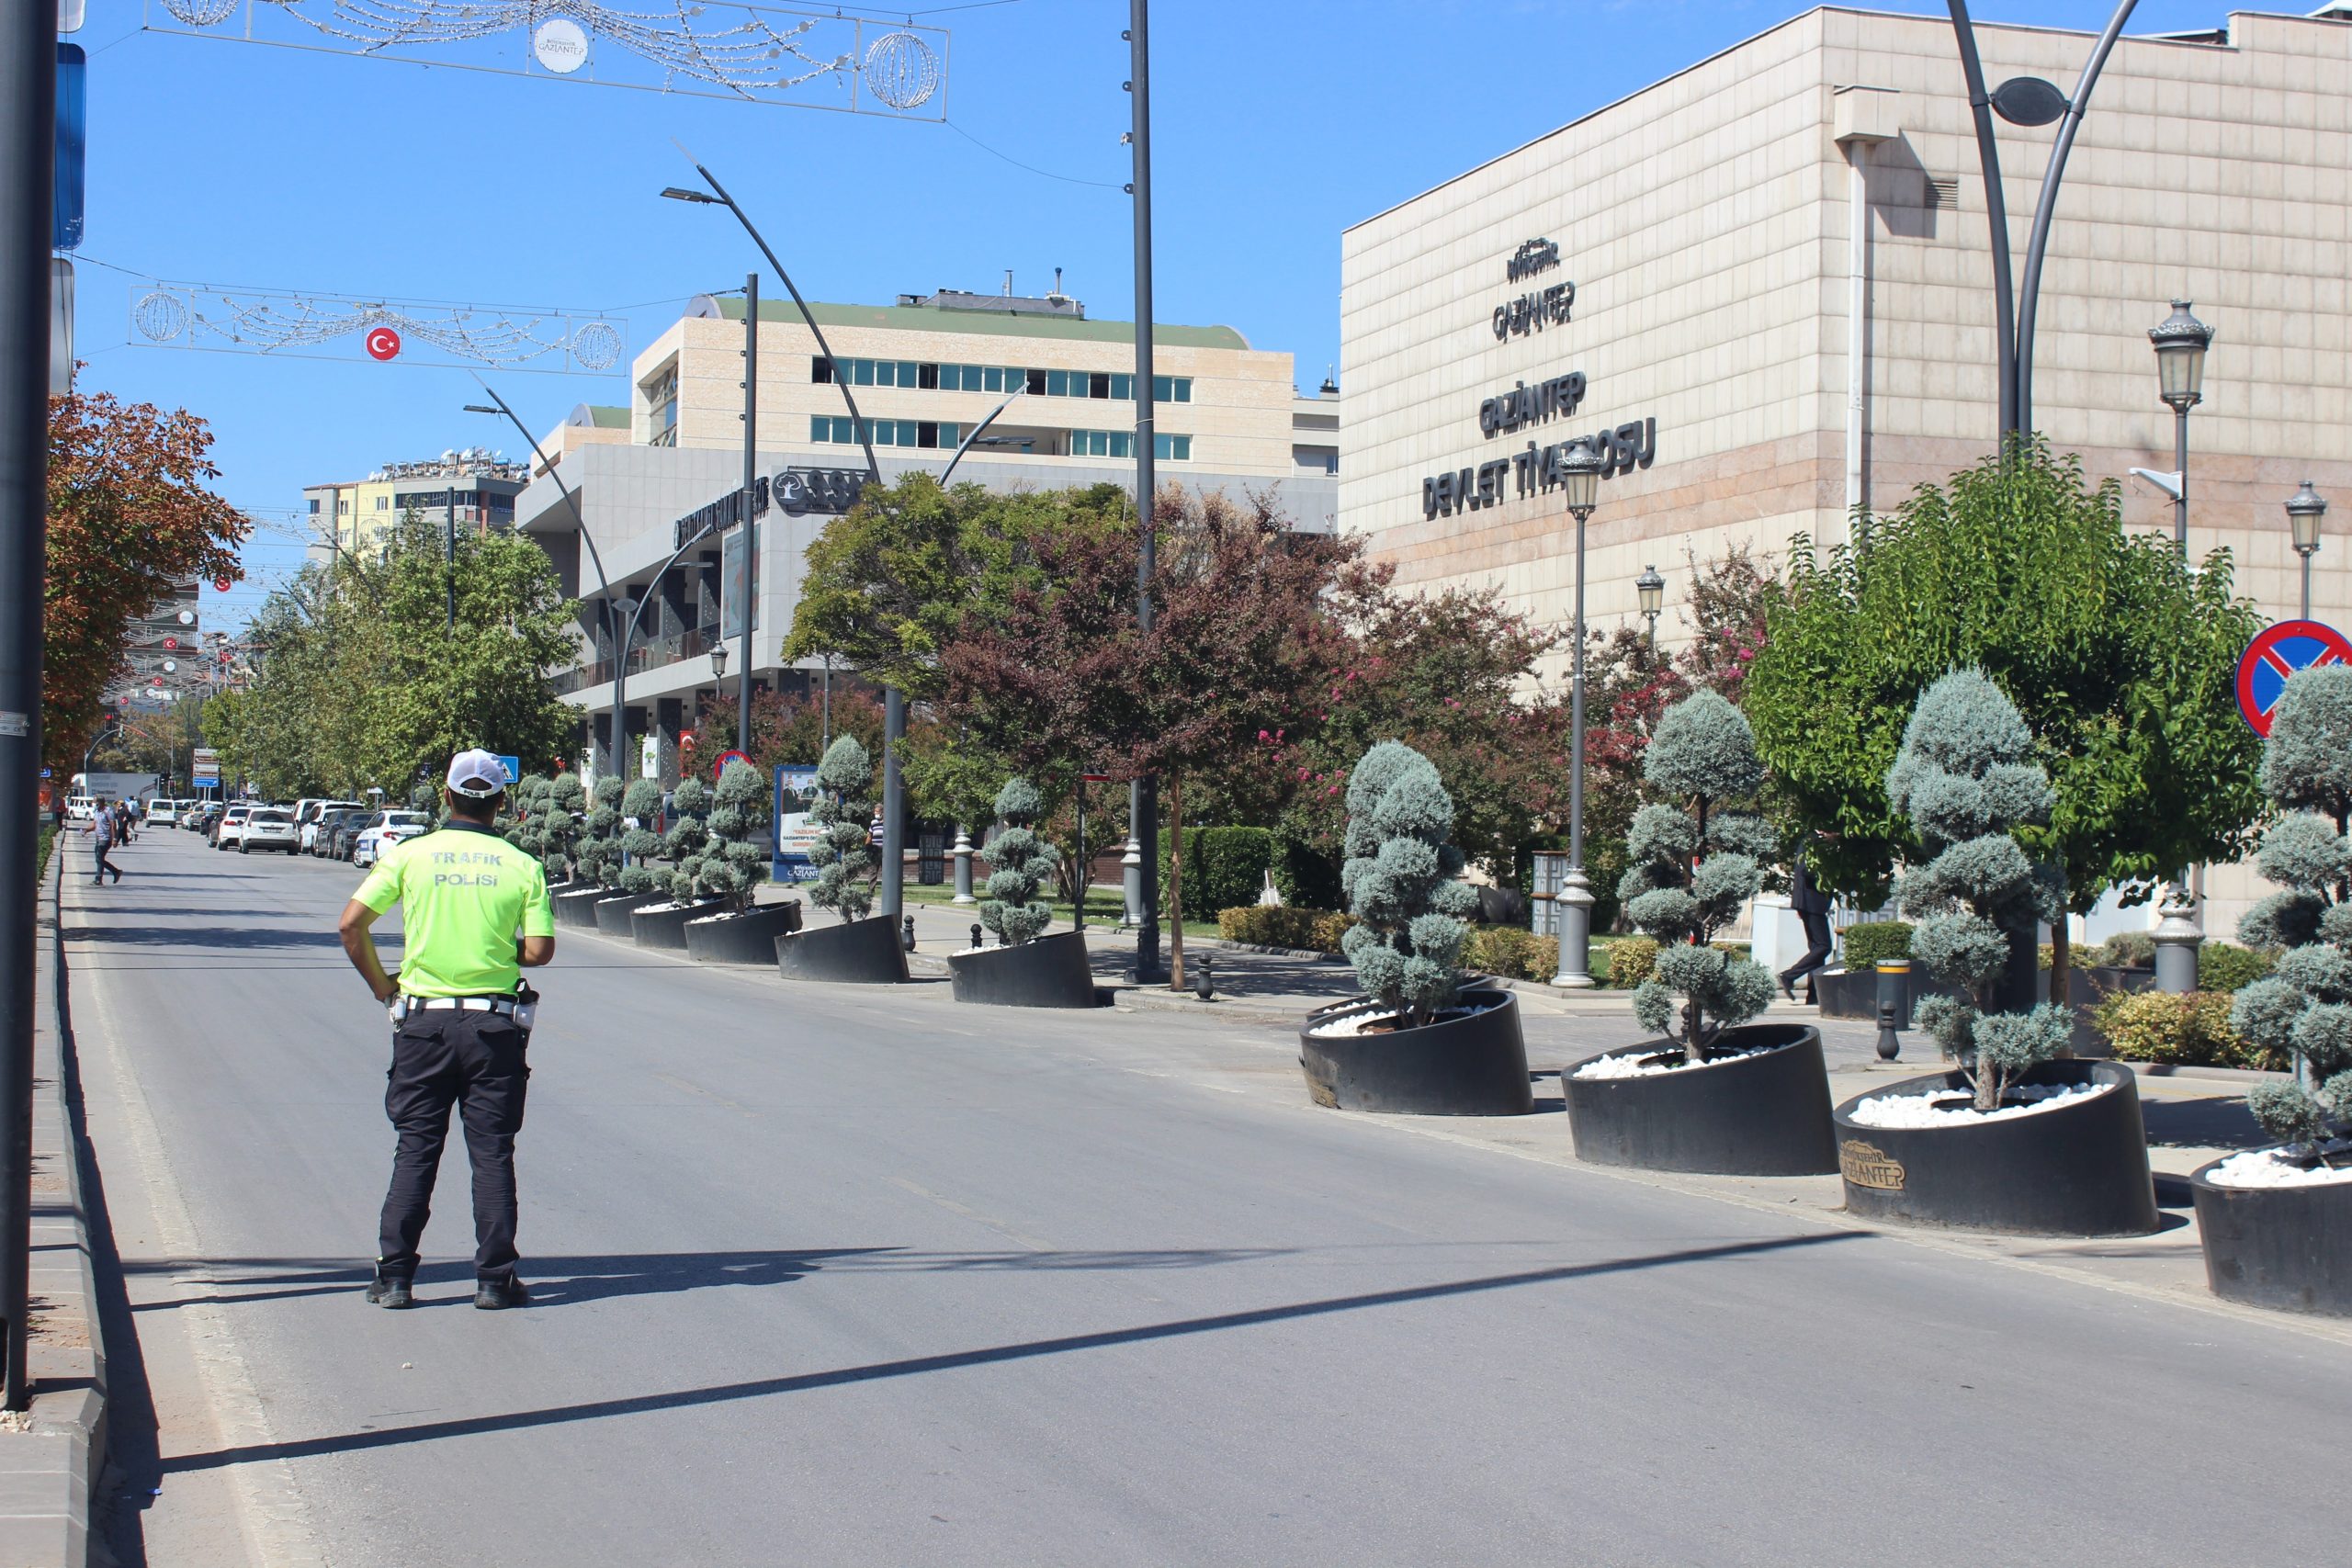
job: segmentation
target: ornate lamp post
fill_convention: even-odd
[[[2289,517],[2294,548],[2301,558],[2301,618],[2309,619],[2312,613],[2311,599],[2312,560],[2320,546],[2320,526],[2328,504],[2306,478],[2296,494],[2283,504]]]
[[[2188,448],[2188,415],[2201,400],[2201,382],[2207,350],[2214,332],[2190,313],[2190,300],[2174,299],[2172,315],[2148,333],[2158,359],[2161,400],[2172,408],[2176,415],[2176,468],[2173,478],[2176,545],[2185,552],[2188,513],[2186,462]]]
[[[1558,970],[1551,984],[1567,988],[1589,988],[1595,984],[1589,974],[1589,928],[1593,898],[1584,871],[1583,784],[1585,736],[1585,544],[1587,521],[1596,507],[1602,458],[1589,437],[1578,437],[1563,455],[1565,504],[1577,527],[1572,680],[1571,814],[1569,863],[1557,898]]]
[[[1636,581],[1640,611],[1647,618],[1649,652],[1655,660],[1657,650],[1656,633],[1657,622],[1662,609],[1665,581],[1653,565],[1645,565],[1644,571]]]
[[[2174,500],[2176,546],[2185,556],[2187,547],[2188,505],[2187,464],[2188,412],[2201,400],[2202,368],[2214,331],[2191,314],[2189,300],[2174,299],[2172,314],[2148,333],[2158,358],[2160,398],[2176,414],[2176,469],[2166,486]],[[2156,988],[2166,993],[2186,994],[2196,989],[2198,955],[2203,939],[2190,871],[2185,867],[2165,895],[2154,931]]]

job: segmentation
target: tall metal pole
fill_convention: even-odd
[[[750,756],[752,628],[756,602],[756,526],[753,514],[757,475],[756,444],[757,343],[759,308],[759,279],[756,272],[747,275],[744,357],[743,471],[741,526],[743,531],[744,593],[739,647],[739,716],[736,748]]]
[[[1156,421],[1154,381],[1148,15],[1148,0],[1130,0],[1131,94],[1132,183],[1127,186],[1133,199],[1136,359],[1135,368],[1136,490],[1139,531],[1137,623],[1147,632],[1152,626],[1156,545],[1153,504],[1155,492]],[[1131,784],[1131,833],[1140,849],[1140,908],[1136,977],[1141,983],[1161,977],[1157,876],[1159,847],[1157,779],[1145,776]]]
[[[1577,533],[1571,699],[1570,807],[1569,863],[1557,897],[1557,958],[1553,985],[1576,989],[1591,988],[1589,940],[1592,897],[1584,865],[1584,763],[1586,716],[1585,643],[1586,534],[1589,507],[1573,506]]]
[[[28,1273],[37,897],[33,831],[42,747],[41,678],[44,590],[49,334],[56,7],[53,0],[0,8],[0,211],[11,215],[0,228],[0,1404],[12,1412],[27,1409],[26,1332]]]
[[[456,599],[455,581],[455,491],[453,486],[445,486],[445,576],[447,598],[447,629],[454,634]]]
[[[2186,557],[2188,508],[2187,463],[2188,405],[2184,402],[2176,408],[2176,474],[2178,483],[2178,491],[2175,500],[2175,529],[2177,548]]]
[[[1999,431],[2003,440],[2020,428],[2016,398],[2014,311],[2009,233],[1990,102],[1965,1],[1948,0],[1972,109],[1985,195],[1994,276]]]

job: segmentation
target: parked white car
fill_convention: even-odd
[[[69,796],[67,818],[72,821],[89,821],[94,819],[96,812],[97,803],[94,796],[84,795]]]
[[[248,803],[236,803],[226,807],[213,836],[213,846],[216,851],[224,851],[235,846],[242,832],[246,818],[254,808]]]
[[[170,826],[175,824],[178,818],[180,801],[157,797],[148,803],[145,814],[145,823],[150,826]]]
[[[249,812],[238,835],[239,853],[249,854],[257,849],[280,852],[290,855],[298,852],[299,839],[291,812],[280,807],[259,807]]]
[[[372,866],[383,852],[398,842],[431,831],[432,822],[425,813],[408,810],[387,810],[379,813],[356,840],[352,863],[362,868]]]
[[[318,853],[317,834],[322,822],[328,813],[346,809],[358,810],[365,809],[364,802],[326,799],[313,801],[296,818],[300,849],[305,853]]]

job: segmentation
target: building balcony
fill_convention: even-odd
[[[653,638],[639,637],[630,649],[627,671],[633,675],[708,653],[721,640],[718,626],[708,624],[675,634]],[[609,682],[615,678],[614,660],[607,657],[561,671],[552,677],[553,691],[560,696]]]

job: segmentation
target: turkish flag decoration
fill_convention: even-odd
[[[389,327],[379,326],[369,331],[365,339],[366,350],[371,357],[379,361],[390,361],[398,355],[401,346],[399,333]]]

